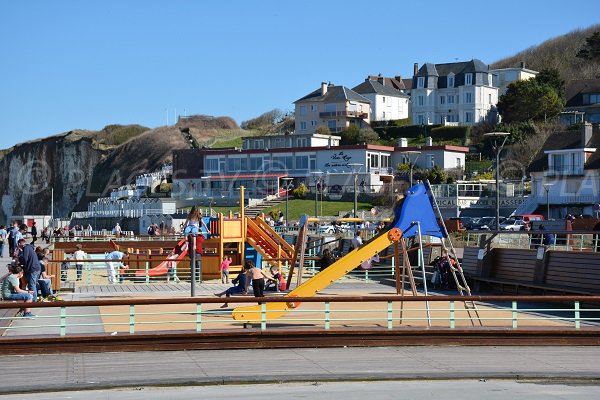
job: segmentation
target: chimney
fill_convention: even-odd
[[[586,147],[590,142],[592,137],[592,131],[593,133],[592,127],[593,127],[591,123],[589,122],[584,122],[584,123],[581,129],[581,145],[582,147]]]
[[[426,146],[433,146],[432,137],[427,137],[426,140]]]
[[[325,95],[327,92],[327,90],[328,86],[326,82],[322,82],[321,85],[321,95]]]
[[[399,138],[398,143],[398,147],[404,148],[408,147],[408,142],[407,138]]]
[[[520,63],[520,67],[524,69],[525,69],[526,64],[524,63],[526,62],[522,61]]]
[[[418,72],[418,63],[414,63],[413,71],[414,71],[413,75],[416,76]]]
[[[378,82],[383,85],[385,85],[385,78],[381,76],[378,77]]]

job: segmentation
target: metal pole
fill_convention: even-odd
[[[354,216],[356,219],[357,215],[357,181],[358,175],[355,171],[354,174]]]
[[[420,260],[424,292],[425,296],[428,296],[427,281],[425,271],[425,267],[424,254],[422,242],[422,234],[419,220],[412,223],[416,223],[417,227],[419,241],[420,255],[421,260]],[[429,305],[428,301],[426,301],[426,311],[428,323],[428,326],[431,327],[431,319]]]
[[[191,265],[190,263],[191,275],[191,297],[195,297],[196,293],[195,294],[196,272],[196,267],[195,263],[196,259],[195,244],[195,235],[190,234],[188,237],[188,251],[190,255],[190,259]]]
[[[286,215],[285,217],[286,229],[288,225],[289,227],[288,218],[288,199],[289,195],[288,188],[286,185],[286,207],[285,205]]]
[[[498,147],[496,141],[496,231],[499,231],[499,226],[500,206],[499,185],[499,172],[500,152],[501,148]]]
[[[550,188],[548,187],[546,187],[546,219],[550,219],[550,194],[549,196]]]
[[[410,170],[409,183],[409,187],[412,187],[413,185],[413,171],[414,165],[412,164],[410,164]]]
[[[315,176],[315,218],[318,219],[318,196],[317,183],[317,179]]]

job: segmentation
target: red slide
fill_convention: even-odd
[[[157,266],[153,268],[148,270],[148,276],[154,277],[166,274],[168,271],[171,263],[175,264],[186,256],[188,252],[187,249],[187,244],[185,238],[178,243],[176,247],[181,252],[178,254],[174,254],[167,257],[166,260],[161,263]],[[146,270],[138,270],[134,273],[136,277],[146,277]]]

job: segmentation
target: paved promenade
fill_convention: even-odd
[[[600,379],[600,348],[589,347],[393,347],[386,348],[277,349],[271,350],[221,350],[86,354],[53,355],[29,357],[11,356],[0,356],[0,393],[163,385],[192,385],[250,383],[347,381],[352,380],[415,380],[499,379],[518,380],[537,379],[561,382],[573,380],[589,384],[596,384],[595,380]]]

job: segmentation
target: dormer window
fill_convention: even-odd
[[[417,80],[417,88],[424,88],[424,86],[425,78],[423,77],[418,77]]]
[[[451,75],[447,77],[448,83],[448,88],[453,88],[454,86],[455,79],[454,75]]]
[[[469,73],[465,74],[465,85],[472,85],[473,75],[472,73]]]
[[[596,104],[600,103],[600,93],[595,93],[597,94],[590,94],[589,97],[589,104]]]

